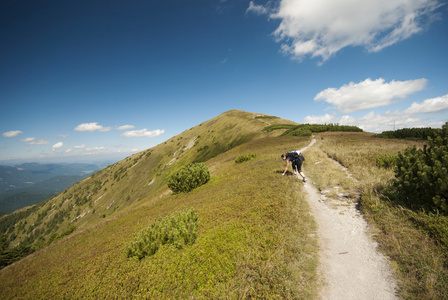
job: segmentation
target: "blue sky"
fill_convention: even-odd
[[[448,119],[448,6],[446,1],[432,0],[379,0],[366,2],[361,0],[224,0],[46,1],[7,0],[0,3],[0,39],[2,43],[0,54],[0,165],[26,161],[55,162],[106,160],[117,161],[131,154],[154,146],[192,127],[231,109],[236,109],[272,115],[302,123],[338,123],[358,126],[371,133],[407,127],[441,127]]]

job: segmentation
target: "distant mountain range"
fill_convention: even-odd
[[[75,163],[67,164],[51,164],[29,163],[25,163],[14,166],[4,166],[0,165],[0,212],[5,213],[10,213],[18,209],[28,206],[36,204],[66,189],[75,183],[81,180],[102,168],[101,166],[94,164]]]

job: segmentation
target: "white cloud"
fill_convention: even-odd
[[[41,139],[36,141],[34,140],[28,143],[30,145],[42,145],[49,144],[49,142],[45,140]]]
[[[336,123],[342,125],[352,125],[357,126],[368,132],[377,132],[388,131],[402,128],[425,127],[439,128],[448,121],[447,117],[440,119],[435,119],[432,113],[437,112],[448,108],[448,95],[445,96],[427,99],[420,103],[415,102],[408,108],[402,111],[388,111],[383,114],[378,114],[372,111],[362,116],[357,118],[347,115],[340,117],[336,114],[326,114],[322,116],[306,116],[304,119],[304,123],[318,124],[331,123]]]
[[[257,5],[252,1],[250,1],[249,6],[246,10],[246,13],[251,12],[252,12],[258,15],[263,15],[268,13],[268,9],[265,7],[261,5]]]
[[[364,81],[359,83],[350,82],[349,84],[344,85],[338,89],[334,88],[329,88],[317,94],[314,99],[315,101],[322,100],[334,105],[341,113],[349,113],[384,106],[391,104],[393,99],[401,98],[401,99],[405,98],[411,94],[421,90],[425,87],[427,80],[425,79],[421,79],[405,81],[393,81],[386,83],[384,79],[380,78],[376,80],[372,80],[369,78]]]
[[[125,125],[117,127],[117,130],[127,130],[135,128],[135,126],[133,125]]]
[[[344,47],[353,46],[362,46],[372,52],[376,52],[407,38],[420,31],[428,23],[432,20],[431,16],[440,5],[438,0],[377,0],[373,1],[351,0],[281,0],[278,7],[269,17],[282,21],[274,33],[278,41],[283,43],[281,48],[284,53],[291,55],[295,58],[301,60],[307,56],[320,57],[325,61]],[[247,11],[262,12],[262,8],[251,1]]]
[[[120,135],[128,138],[135,137],[155,137],[161,135],[166,131],[157,129],[152,131],[148,131],[145,127],[145,129],[132,131],[126,131]]]
[[[74,150],[70,149],[66,149],[65,152],[68,153],[72,152]]]
[[[110,131],[111,128],[109,127],[103,127],[102,125],[98,125],[98,123],[97,122],[94,122],[90,123],[83,123],[74,128],[74,130],[79,131],[92,131],[90,132],[97,131]]]
[[[350,125],[355,125],[356,123],[356,119],[354,117],[347,115],[343,115],[345,116],[342,116],[338,122],[335,122],[339,124]]]
[[[360,129],[361,127],[364,131],[373,132],[377,132],[388,131],[396,129],[404,128],[423,127],[428,127],[427,122],[424,118],[417,118],[407,115],[400,111],[395,111],[393,112],[389,111],[383,114],[375,114],[374,112],[370,112],[364,116],[357,119]]]
[[[351,125],[355,125],[356,123],[356,119],[348,115],[343,115],[345,116],[340,117],[335,114],[331,115],[330,114],[326,114],[322,116],[306,116],[304,120],[304,123],[315,124],[328,124],[333,123],[331,124]]]
[[[60,148],[63,147],[64,144],[61,142],[59,142],[55,144],[52,146],[52,151],[55,151]]]
[[[14,131],[9,131],[2,134],[5,137],[9,137],[7,138],[14,137],[18,136],[18,135],[23,133],[22,131],[16,130]]]
[[[441,111],[447,109],[448,109],[448,94],[443,96],[424,100],[422,103],[418,103],[414,102],[404,113],[411,114],[428,113]]]
[[[36,139],[34,138],[36,137],[31,137],[23,139],[22,139],[19,141],[26,143],[28,143]]]
[[[86,147],[86,145],[84,144],[82,145],[78,145],[74,146],[74,149],[82,149]]]
[[[42,145],[49,144],[49,142],[45,140],[41,139],[39,140],[35,140],[35,137],[28,137],[30,138],[21,139],[20,141],[28,144],[29,145]]]
[[[58,136],[62,138],[65,138],[69,136],[68,134],[59,134]]]
[[[322,116],[306,116],[304,120],[304,123],[315,124],[322,124],[335,123],[336,120],[334,115],[326,114]]]
[[[86,151],[96,151],[105,150],[107,149],[103,146],[99,147],[96,147],[86,148]]]

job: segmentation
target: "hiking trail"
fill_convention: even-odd
[[[386,257],[377,250],[377,244],[370,235],[368,225],[357,208],[355,203],[351,201],[344,201],[343,205],[336,205],[331,201],[327,201],[324,195],[318,192],[309,177],[303,188],[307,193],[306,197],[317,224],[317,230],[319,238],[320,253],[320,272],[324,285],[320,299],[370,299],[399,299],[396,295],[397,285],[392,276],[391,268]],[[301,150],[302,152],[313,146],[316,141],[313,137],[312,142],[306,147]],[[340,169],[345,171],[349,177],[351,176],[346,169]]]

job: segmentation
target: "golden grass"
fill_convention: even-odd
[[[439,227],[440,232],[447,232],[443,227],[448,225],[448,218],[443,216],[435,216],[422,211],[412,211],[395,204],[382,195],[384,189],[394,176],[393,170],[388,170],[376,167],[376,157],[381,154],[395,155],[406,148],[415,145],[422,148],[423,142],[403,140],[392,140],[373,138],[367,133],[328,133],[317,136],[320,141],[319,147],[330,157],[338,161],[346,167],[358,181],[361,194],[360,203],[361,210],[372,226],[373,231],[382,251],[391,258],[399,281],[400,289],[400,297],[404,299],[448,299],[448,250],[439,237],[435,237],[428,229],[435,230]],[[426,228],[415,221],[419,219],[425,219],[429,224]]]
[[[318,140],[315,146],[311,148],[304,153],[306,160],[305,171],[307,176],[311,178],[320,192],[327,191],[327,196],[332,197],[337,197],[336,193],[342,193],[352,197],[355,197],[358,186],[358,184],[355,180],[348,177],[346,172],[341,169],[341,165],[331,160],[321,148],[323,144]]]
[[[376,157],[381,154],[396,155],[398,151],[402,151],[407,147],[414,145],[421,147],[424,143],[406,140],[393,140],[373,138],[372,134],[363,132],[359,133],[335,133],[323,133],[318,135],[316,139],[320,139],[322,143],[321,147],[326,154],[333,159],[339,162],[353,174],[356,179],[360,180],[361,184],[363,188],[370,188],[387,183],[394,175],[393,170],[383,169],[376,168]]]

